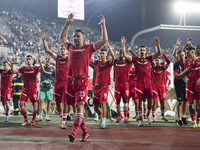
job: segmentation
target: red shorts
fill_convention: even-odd
[[[136,90],[135,87],[136,89],[135,85],[136,84],[129,86],[129,99],[132,98],[134,100],[138,99],[137,98]]]
[[[100,104],[100,101],[107,101],[108,93],[109,89],[109,85],[95,85],[94,89],[93,100],[93,104]]]
[[[137,98],[139,99],[148,98],[152,98],[152,88],[151,83],[136,83],[136,90]]]
[[[33,103],[37,102],[38,100],[37,88],[30,90],[26,90],[23,88],[21,92],[20,101],[23,101],[28,102],[28,98],[30,98],[30,101]]]
[[[166,99],[166,89],[167,88],[163,87],[158,88],[160,87],[153,87],[153,91],[152,89],[153,93],[153,99],[157,99],[158,96],[161,101],[162,101]]]
[[[196,95],[195,88],[195,84],[186,84],[185,94],[185,98],[188,100],[194,100],[195,98],[195,93]]]
[[[195,98],[196,100],[200,100],[200,86],[195,86]]]
[[[1,90],[1,102],[9,101],[10,103],[11,93],[11,88],[7,88],[6,90],[2,89]]]
[[[125,98],[129,97],[129,86],[128,82],[123,82],[121,83],[115,82],[115,97],[116,99]]]
[[[66,100],[67,95],[66,97],[67,85],[67,81],[63,80],[64,81],[55,81],[54,86],[54,100],[56,101],[63,102],[61,101],[66,101],[67,99]]]
[[[88,78],[86,77],[82,77],[78,78],[68,78],[67,83],[67,92],[66,90],[67,98],[67,103],[68,105],[72,105],[76,103],[81,101],[86,102],[87,95],[88,91]]]

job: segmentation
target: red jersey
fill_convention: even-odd
[[[135,77],[135,68],[133,64],[133,67],[129,69],[129,85],[132,85],[136,82]]]
[[[191,84],[195,84],[196,82],[200,77],[200,60],[198,57],[195,61],[189,60],[186,65],[186,68],[190,66],[193,68],[191,70],[188,74],[189,81]]]
[[[13,73],[12,75],[11,70],[9,70],[5,71],[4,69],[0,69],[1,79],[1,88],[4,89],[12,88],[12,81],[11,83],[13,75]]]
[[[135,76],[138,83],[144,83],[148,82],[148,84],[151,80],[151,62],[153,61],[153,57],[152,56],[148,56],[148,57],[142,59],[134,56],[132,56],[132,58],[131,62],[134,64],[135,68]]]
[[[81,47],[76,47],[72,44],[67,41],[66,40],[63,44],[68,50],[68,75],[71,76],[81,76],[85,75],[88,76],[88,68],[90,61],[92,55],[96,50],[94,46],[94,44],[85,45]]]
[[[55,68],[56,66],[55,80],[58,81],[63,80],[67,80],[68,72],[68,56],[65,58],[60,58],[62,57],[55,54],[51,57],[55,59],[56,63]]]
[[[171,80],[171,75],[169,71],[166,70],[164,71],[165,75],[165,84],[164,82],[165,86],[167,85],[167,81],[170,80]]]
[[[29,67],[25,66],[17,69],[19,73],[21,73],[23,76],[24,87],[22,87],[26,90],[31,90],[35,88],[37,88],[37,74],[39,70],[40,67],[36,66]]]
[[[129,63],[127,59],[126,61],[126,59],[122,61],[115,59],[114,66],[114,76],[113,81],[116,82],[127,82],[129,78],[129,67],[130,61]]]
[[[111,82],[110,79],[110,72],[112,67],[112,63],[111,65],[109,60],[103,62],[98,60],[94,60],[93,64],[95,65],[95,83],[107,83],[109,86]]]
[[[170,60],[169,59],[164,52],[162,54],[164,58],[167,62],[167,64],[159,66],[152,66],[151,71],[152,83],[152,87],[166,87],[166,75],[165,71],[168,67],[170,63]]]

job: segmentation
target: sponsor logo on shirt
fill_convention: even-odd
[[[162,73],[164,71],[158,71],[152,70],[156,73]]]
[[[127,64],[116,64],[116,66],[122,67],[126,65]]]
[[[138,64],[144,65],[148,63],[148,61],[143,62],[137,61]]]
[[[71,49],[71,51],[78,52],[82,52],[86,50],[84,49]]]

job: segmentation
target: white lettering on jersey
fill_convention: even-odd
[[[34,73],[34,71],[24,71],[24,73]]]

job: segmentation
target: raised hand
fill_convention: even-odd
[[[99,15],[101,16],[99,17],[101,21],[99,24],[99,25],[103,25],[105,23],[105,19],[103,15]]]
[[[74,15],[73,13],[70,13],[68,16],[68,17],[66,22],[69,26],[72,22],[77,21],[73,19]]]
[[[117,47],[116,46],[115,44],[112,44],[110,48],[113,50]]]
[[[127,40],[128,39],[125,39],[124,35],[121,39],[122,46],[123,44],[124,46]]]
[[[15,61],[15,58],[13,57],[11,60],[12,65]]]
[[[85,41],[85,45],[89,45],[90,44],[90,40],[86,38]]]
[[[45,40],[47,38],[47,34],[46,37],[44,32],[42,32],[41,35],[42,40]]]
[[[7,63],[9,61],[7,59],[4,55],[4,59]]]
[[[180,45],[182,41],[181,41],[179,37],[176,42],[176,45],[179,46],[180,46]]]
[[[38,61],[41,61],[41,56],[40,53],[37,57]]]
[[[158,37],[154,37],[154,39],[153,43],[157,45],[159,45],[159,38]]]
[[[191,37],[187,39],[187,45],[190,45],[191,47],[192,43],[192,37]]]
[[[55,50],[55,44],[51,46],[51,51],[54,52]]]
[[[131,51],[131,48],[128,44],[127,46],[127,50],[130,51]]]

